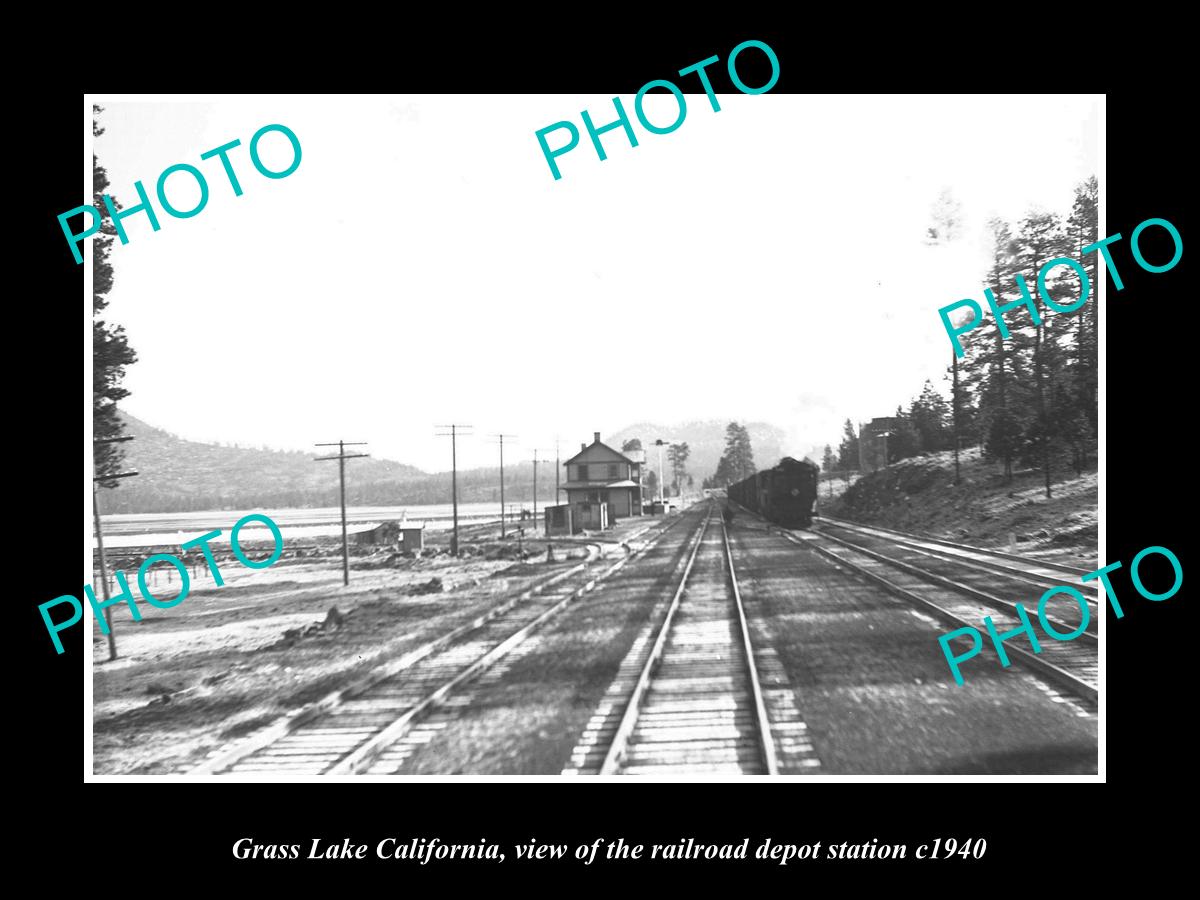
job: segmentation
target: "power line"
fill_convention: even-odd
[[[505,438],[515,439],[518,436],[507,434],[496,434],[492,436],[498,439],[500,451],[500,501],[502,518],[501,519],[501,539],[505,539],[505,531],[504,464],[504,455],[503,450]]]
[[[453,533],[451,541],[451,555],[458,556],[459,549],[458,510],[456,463],[456,440],[462,429],[469,429],[473,426],[455,423],[451,424],[434,426],[440,428],[449,428],[450,432],[439,432],[435,436],[450,436],[452,440],[452,496],[453,518]]]
[[[560,442],[557,434],[555,437],[555,483],[556,487],[555,494],[555,504],[559,505],[561,501],[560,476],[561,472],[560,447]]]
[[[368,457],[370,454],[345,454],[345,446],[362,446],[368,442],[351,442],[339,441],[335,443],[318,443],[313,446],[336,446],[340,449],[338,455],[318,458],[313,461],[324,461],[339,460],[339,468],[341,520],[343,559],[343,576],[344,586],[348,586],[349,580],[347,523],[346,518],[345,487],[345,463],[347,459]]]
[[[534,533],[537,534],[539,526],[537,515],[537,477],[539,464],[547,464],[548,460],[538,460],[538,452],[544,452],[548,453],[550,451],[540,448],[534,448],[533,453],[533,521]]]

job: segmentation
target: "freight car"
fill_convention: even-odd
[[[727,487],[727,496],[736,503],[760,514],[769,520],[786,527],[808,527],[811,523],[817,492],[819,467],[810,461],[784,457],[778,465]]]

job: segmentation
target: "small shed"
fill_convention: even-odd
[[[402,551],[415,553],[423,550],[423,543],[424,525],[414,526],[406,524],[402,524],[399,528],[400,536],[400,545]]]
[[[573,533],[573,517],[571,508],[569,504],[560,504],[562,505],[549,506],[545,508],[545,532],[547,536],[556,535],[569,535]]]
[[[585,530],[594,531],[605,530],[609,527],[608,504],[604,502],[585,501],[572,503],[574,526],[577,530]]]

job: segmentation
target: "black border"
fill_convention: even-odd
[[[1187,652],[1165,638],[1188,635],[1186,593],[1158,605],[1134,598],[1127,579],[1116,577],[1127,617],[1108,621],[1107,735],[1109,787],[1042,784],[631,785],[618,787],[547,784],[246,785],[203,790],[173,786],[82,785],[81,739],[86,718],[79,690],[80,654],[53,655],[35,603],[77,589],[80,464],[78,357],[79,268],[65,251],[55,215],[78,204],[82,95],[66,84],[40,95],[27,115],[40,177],[19,179],[19,229],[31,227],[35,266],[21,258],[14,268],[29,272],[17,338],[31,348],[28,374],[19,369],[12,422],[24,424],[21,458],[34,448],[34,490],[17,515],[21,533],[54,537],[22,540],[16,596],[25,647],[17,684],[28,786],[33,789],[29,842],[63,865],[95,869],[103,845],[118,864],[136,865],[140,880],[184,876],[189,883],[281,883],[298,872],[309,882],[345,883],[368,870],[401,884],[450,874],[448,865],[238,863],[229,850],[238,837],[304,845],[314,837],[367,841],[416,834],[460,841],[516,842],[530,837],[570,844],[603,836],[658,843],[684,834],[709,843],[764,835],[791,842],[871,840],[913,842],[940,836],[988,838],[989,852],[980,864],[755,867],[799,888],[814,873],[928,880],[946,870],[966,888],[985,867],[1014,878],[1041,853],[1085,867],[1116,834],[1111,804],[1166,798],[1189,761],[1175,750],[1187,706]],[[153,90],[464,91],[504,94],[526,92],[632,94],[642,84],[753,37],[770,43],[782,62],[777,92],[865,90],[1099,90],[1101,82],[1073,70],[1048,74],[1045,56],[1024,60],[1012,42],[993,65],[951,50],[907,45],[879,56],[880,39],[861,40],[853,29],[785,28],[681,29],[656,37],[633,26],[621,37],[479,41],[407,34],[347,65],[338,77],[298,64],[294,45],[288,80],[267,77],[266,70],[167,72]],[[1126,251],[1117,257],[1127,289],[1110,295],[1107,310],[1107,559],[1126,561],[1150,543],[1170,547],[1188,569],[1181,510],[1188,473],[1186,346],[1182,314],[1190,256],[1169,274],[1151,275],[1134,267]],[[1108,98],[1106,232],[1126,235],[1146,217],[1166,217],[1190,240],[1183,200],[1188,145],[1177,99],[1133,83]],[[627,876],[631,863],[602,870],[543,864],[502,868],[522,882],[541,874],[568,885]],[[1037,98],[1031,94],[1029,122],[999,123],[994,135],[964,135],[964,140],[1037,141],[1038,130],[1055,126],[1039,118]],[[105,89],[145,90],[147,78],[114,70]],[[718,865],[686,865],[686,875],[712,877]],[[475,869],[468,874],[495,878],[496,869]],[[685,864],[660,872],[683,878]]]

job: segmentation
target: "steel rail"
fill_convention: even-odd
[[[810,548],[844,566],[881,587],[889,593],[928,611],[941,620],[963,627],[977,628],[976,623],[970,622],[927,599],[911,592],[819,545],[818,541],[802,541],[784,533],[789,540]],[[1067,689],[1076,695],[1092,702],[1098,702],[1098,689],[1064,669],[1047,662],[1039,656],[1015,646],[1005,648],[1008,655],[1015,658],[1047,679]],[[820,535],[824,540],[833,540],[829,535]],[[863,552],[858,548],[850,547],[856,552]]]
[[[991,574],[1000,574],[1012,580],[1022,582],[1044,590],[1064,584],[1062,580],[1024,570],[993,560],[986,560],[945,549],[920,545],[917,541],[926,541],[921,538],[903,538],[888,532],[874,533],[879,530],[872,526],[865,526],[839,521],[829,521],[821,524],[822,529],[834,528],[879,539],[929,557],[957,564]]]
[[[771,727],[764,700],[743,603],[738,585],[727,527],[723,518],[721,524],[729,572],[729,576],[739,620],[747,666],[751,683],[756,715],[756,721],[767,775],[778,775],[778,767]]]
[[[1036,565],[1078,578],[1079,573],[1068,566],[1027,556],[987,549],[937,538],[923,536],[875,525],[864,525],[821,514],[818,518],[824,519],[835,525],[845,524],[874,529],[907,538],[929,542],[956,549],[1000,557],[1022,563]]]
[[[821,532],[822,537],[921,579],[964,595],[1003,612],[1016,612],[1016,602],[1007,600],[901,561],[835,536]],[[1091,632],[1085,631],[1078,636],[1085,643],[1098,646],[1098,636]],[[1047,616],[1046,619],[1071,631],[1077,627],[1061,621],[1055,617]],[[804,545],[804,542],[788,534],[788,539]]]
[[[648,691],[653,671],[662,655],[674,616],[678,608],[695,560],[712,516],[713,505],[710,501],[709,507],[693,539],[693,544],[677,588],[662,622],[652,649],[644,665],[625,709],[624,713],[611,741],[600,770],[599,775],[615,774],[636,724],[642,701]]]
[[[590,560],[558,573],[505,600],[465,623],[390,662],[375,668],[361,678],[296,711],[283,715],[272,724],[187,772],[196,775],[217,775],[255,753],[268,747],[384,681],[397,675],[467,635],[481,629],[493,620],[564,580],[585,570]],[[646,552],[683,519],[677,518],[658,531],[639,551],[625,557],[510,636],[449,682],[431,693],[384,730],[398,737],[415,721],[417,712],[424,712],[444,698],[453,688],[490,665],[514,647],[544,621],[628,563]],[[333,774],[346,760],[342,760],[323,774]],[[385,748],[380,746],[372,753],[363,755],[372,758]],[[354,756],[363,750],[361,745],[349,756]],[[368,743],[379,740],[376,734]]]

